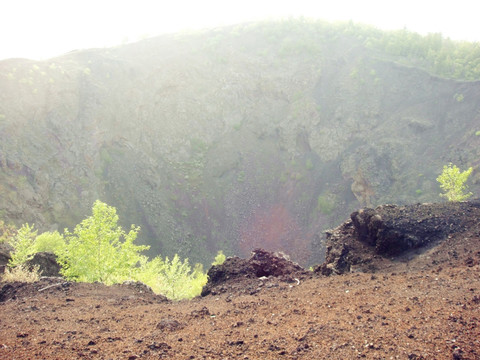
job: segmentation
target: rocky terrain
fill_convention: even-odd
[[[247,259],[233,257],[209,270],[210,279],[202,296],[191,301],[171,302],[138,283],[130,283],[108,287],[100,284],[69,283],[60,278],[48,277],[32,284],[14,283],[0,284],[0,358],[7,359],[261,359],[480,359],[480,207],[477,201],[467,203],[447,204],[422,204],[411,206],[385,206],[353,212],[350,220],[328,233],[326,262],[312,271],[307,271],[290,261],[287,256],[258,249]]]
[[[0,62],[0,219],[19,225],[28,221],[43,230],[71,228],[86,216],[97,198],[117,208],[126,228],[132,223],[141,226],[139,242],[151,244],[151,255],[188,257],[191,263],[209,264],[217,250],[246,257],[257,247],[289,253],[291,258],[305,267],[323,261],[322,231],[335,226],[357,208],[387,203],[405,204],[438,200],[439,189],[435,179],[449,161],[463,169],[472,166],[471,190],[479,196],[480,102],[480,82],[449,78],[421,66],[421,52],[437,51],[435,46],[407,54],[388,52],[371,44],[382,42],[385,34],[359,27],[295,21],[246,24],[201,32],[166,35],[114,48],[75,51],[41,63],[24,59],[9,59]]]

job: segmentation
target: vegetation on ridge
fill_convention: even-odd
[[[441,77],[463,80],[480,80],[480,42],[455,41],[444,37],[439,33],[433,33],[423,36],[415,32],[406,29],[391,31],[384,31],[368,25],[345,22],[329,23],[319,20],[312,20],[301,18],[281,21],[275,24],[270,22],[251,25],[252,28],[258,27],[268,32],[269,36],[275,36],[279,38],[283,55],[294,52],[303,53],[319,54],[321,49],[321,43],[337,41],[342,38],[350,38],[358,40],[360,44],[371,50],[378,51],[379,56],[383,53],[406,65],[422,68],[431,73]]]

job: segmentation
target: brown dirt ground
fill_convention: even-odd
[[[428,248],[388,261],[380,257],[373,273],[353,272],[327,277],[301,273],[290,276],[252,278],[246,274],[231,281],[205,297],[176,303],[167,301],[136,284],[107,287],[100,284],[69,283],[59,278],[46,278],[34,284],[0,284],[0,346],[0,359],[293,359],[480,359],[480,224],[473,222],[470,227],[448,235],[447,239]]]

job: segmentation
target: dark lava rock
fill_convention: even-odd
[[[307,271],[297,264],[289,260],[288,256],[281,253],[274,253],[261,249],[257,249],[252,252],[252,256],[248,259],[243,259],[236,257],[228,257],[223,264],[212,266],[207,273],[208,277],[208,281],[202,290],[202,297],[210,294],[214,288],[224,288],[224,283],[236,282],[238,285],[241,281],[256,279],[262,277],[290,277],[294,276],[301,277],[307,274]]]
[[[128,280],[120,284],[115,284],[110,287],[123,288],[127,289],[132,290],[140,296],[145,297],[156,302],[156,303],[169,302],[168,298],[166,296],[159,294],[155,294],[151,287],[141,282],[137,281]]]
[[[157,329],[162,330],[175,331],[183,328],[184,327],[181,323],[174,319],[161,319],[161,320],[156,326]]]
[[[122,283],[121,286],[129,287],[140,293],[154,294],[152,288],[142,282],[129,280]]]
[[[448,234],[460,231],[466,226],[465,221],[468,221],[468,213],[478,212],[479,204],[475,202],[463,202],[461,203],[421,204],[406,206],[385,205],[372,209],[365,209],[352,213],[351,217],[358,240],[375,247],[375,252],[382,255],[393,256],[399,255],[407,250],[421,247],[438,240],[445,238]]]
[[[248,261],[255,271],[255,277],[267,277],[271,276],[276,277],[306,272],[303,268],[290,260],[288,256],[282,253],[277,252],[273,253],[261,249],[257,249],[252,252],[252,256]]]
[[[60,276],[60,271],[61,267],[56,260],[57,258],[55,254],[46,252],[39,252],[34,255],[32,259],[26,262],[27,268],[32,268],[35,266],[39,266],[39,272],[41,276],[56,277]]]
[[[14,284],[6,283],[8,284],[4,284],[0,289],[0,303],[12,298],[15,298],[16,289]]]
[[[10,254],[13,249],[11,246],[5,243],[0,243],[0,274],[4,273],[6,267],[11,258]]]
[[[346,273],[358,267],[363,271],[375,270],[373,263],[375,258],[393,258],[398,257],[411,250],[423,248],[443,240],[450,234],[459,233],[477,223],[480,216],[480,199],[467,202],[424,204],[418,204],[406,206],[388,205],[383,205],[374,209],[368,208],[359,210],[351,214],[351,220],[344,223],[335,229],[327,231],[327,246],[325,263],[316,268],[315,272],[325,275]]]

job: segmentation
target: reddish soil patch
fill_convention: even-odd
[[[269,251],[283,251],[289,254],[300,262],[306,263],[310,257],[302,234],[303,232],[295,220],[284,206],[278,204],[266,210],[258,210],[247,223],[241,234],[241,240],[239,246],[243,255],[247,256],[253,249],[261,247]]]
[[[13,359],[258,359],[480,359],[480,227],[476,210],[458,212],[465,222],[457,228],[442,235],[444,239],[428,241],[427,247],[415,248],[393,258],[379,255],[375,244],[354,240],[353,229],[346,227],[344,240],[350,256],[346,261],[371,258],[364,273],[361,267],[364,262],[350,262],[350,271],[327,277],[305,272],[283,258],[261,251],[247,260],[234,258],[222,268],[215,269],[218,278],[210,282],[210,294],[190,301],[169,302],[138,284],[111,286],[69,283],[57,278],[49,278],[33,284],[0,284],[0,359]],[[331,241],[329,256],[333,259],[336,248]],[[364,251],[356,255],[355,249]],[[283,273],[289,267],[290,274]]]

